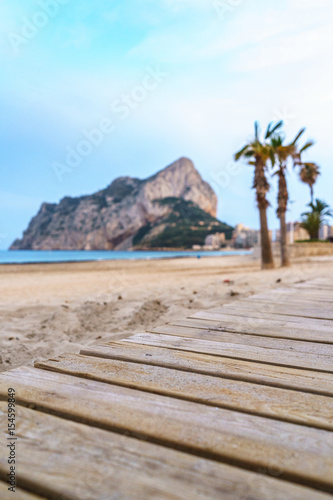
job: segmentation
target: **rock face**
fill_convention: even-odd
[[[155,225],[170,213],[170,205],[159,202],[166,198],[177,198],[193,202],[201,209],[212,217],[216,217],[217,197],[208,183],[204,182],[191,161],[186,158],[182,158],[146,180],[142,180],[129,177],[121,177],[115,180],[105,189],[94,194],[75,198],[65,197],[57,204],[43,203],[38,213],[31,221],[21,240],[15,240],[10,249],[50,250],[54,249],[69,250],[106,250],[115,249],[120,250],[133,248],[133,239],[141,229],[150,225]]]

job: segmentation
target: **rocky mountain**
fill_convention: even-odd
[[[211,187],[203,180],[191,161],[186,158],[182,158],[146,180],[128,177],[121,177],[115,180],[105,189],[94,194],[75,198],[65,197],[57,204],[43,203],[38,213],[31,221],[22,238],[14,241],[10,249],[50,250],[48,249],[89,250],[131,249],[134,245],[157,246],[156,241],[167,242],[167,238],[162,236],[168,228],[177,233],[177,228],[184,224],[193,231],[194,218],[201,232],[206,234],[212,227],[216,231],[230,231],[230,227],[216,220],[217,198]]]

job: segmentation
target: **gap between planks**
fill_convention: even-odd
[[[270,313],[259,311],[249,308],[238,309],[229,307],[221,308],[199,312],[192,315],[187,319],[202,320],[221,323],[224,322],[225,328],[229,328],[236,333],[259,333],[259,325],[261,322],[262,328],[260,334],[265,335],[298,340],[315,342],[333,344],[333,336],[332,331],[333,323],[323,325],[319,322],[316,330],[315,325],[311,324],[307,325],[305,318],[291,316],[279,315],[272,316]],[[294,333],[283,333],[283,329],[287,323],[290,328],[295,328]],[[269,331],[273,329],[274,324],[274,333]]]
[[[269,309],[269,313],[275,316],[281,315],[301,318],[305,319],[308,318],[320,320],[320,319],[333,322],[333,312],[331,308],[309,307],[301,307],[298,303],[294,306],[278,302],[256,303],[254,299],[248,300],[240,298],[237,302],[223,305],[223,309],[228,308],[237,310],[246,310],[246,308],[257,311],[263,311],[265,303]]]
[[[15,500],[15,498],[18,498],[18,500],[47,500],[46,497],[37,496],[36,494],[17,487],[15,487],[15,492],[9,491],[8,489],[9,485],[6,481],[5,474],[3,474],[4,479],[2,482],[0,479],[0,496],[1,500]],[[0,477],[2,476],[1,471],[0,469]],[[1,468],[1,463],[0,466]]]
[[[261,318],[244,318],[241,322],[239,316],[231,315],[218,315],[218,320],[214,314],[214,319],[202,318],[198,316],[188,318],[181,320],[174,320],[164,326],[169,326],[195,328],[227,333],[247,335],[258,337],[273,339],[283,339],[293,341],[300,341],[304,343],[308,342],[325,346],[333,343],[333,333],[330,329],[320,330],[320,333],[324,333],[325,337],[320,339],[316,338],[313,333],[308,334],[304,324],[299,325],[295,324],[276,321],[271,321]],[[311,325],[309,325],[309,330],[311,330]]]
[[[267,348],[284,351],[286,353],[292,351],[324,355],[333,357],[333,344],[328,344],[316,343],[309,341],[305,342],[294,339],[284,339],[273,337],[267,337],[258,335],[254,335],[235,332],[228,332],[217,330],[213,328],[207,328],[205,329],[193,326],[192,327],[176,325],[171,323],[165,325],[159,326],[147,331],[156,334],[163,334],[182,337],[207,340],[228,343],[233,343]]]
[[[93,356],[108,359],[115,359],[143,364],[147,364],[180,370],[186,373],[193,372],[205,375],[211,375],[225,379],[238,380],[270,386],[328,396],[333,396],[333,377],[329,374],[321,372],[315,372],[303,369],[298,369],[259,363],[251,361],[232,359],[205,354],[153,346],[115,341],[103,344],[93,345],[81,350],[81,354],[88,356]]]
[[[301,368],[328,373],[333,373],[333,362],[330,356],[290,352],[287,355],[282,351],[246,345],[225,343],[206,340],[195,339],[159,334],[154,334],[146,333],[144,334],[135,334],[123,340],[123,342],[148,345],[153,345],[159,347],[167,347],[170,349],[178,349],[192,352],[196,352],[228,358],[239,359],[278,366],[285,366],[295,368]]]

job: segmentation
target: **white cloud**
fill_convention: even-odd
[[[333,48],[332,25],[328,23],[311,28],[301,33],[296,33],[289,35],[280,36],[269,40],[264,44],[259,44],[252,48],[245,49],[236,59],[232,64],[232,68],[241,71],[251,71],[303,61],[315,56],[321,56],[324,54],[329,57]]]
[[[327,0],[319,0],[315,3],[311,0],[306,1],[292,0],[270,4],[259,2],[243,2],[222,22],[218,18],[210,1],[203,2],[199,0],[194,5],[187,0],[164,0],[169,8],[180,9],[192,5],[186,20],[181,24],[166,25],[164,29],[158,26],[152,31],[136,46],[131,50],[130,55],[137,57],[158,59],[166,62],[177,63],[202,62],[223,57],[231,57],[234,51],[239,69],[247,68],[247,61],[258,59],[251,68],[303,59],[309,55],[318,53],[324,45],[330,45],[332,38],[329,21],[333,15],[333,4]],[[194,7],[202,8],[202,15],[198,16]],[[270,55],[269,50],[275,50]]]

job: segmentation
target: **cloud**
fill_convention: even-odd
[[[329,22],[333,15],[333,4],[326,0],[320,0],[315,4],[311,1],[290,0],[266,5],[263,1],[251,2],[241,2],[222,23],[214,11],[213,2],[208,1],[204,3],[199,0],[188,13],[186,18],[182,17],[182,24],[167,24],[161,29],[160,24],[129,52],[132,57],[150,58],[175,63],[203,62],[226,57],[236,59],[231,69],[245,70],[291,62],[303,59],[310,55],[319,53],[323,46],[331,45],[332,38]],[[188,0],[165,0],[166,5],[177,10],[192,6]],[[198,9],[203,11],[198,15]]]
[[[327,22],[315,27],[310,28],[303,32],[273,38],[269,40],[264,44],[256,45],[255,47],[247,48],[233,61],[232,68],[239,71],[252,71],[299,62],[318,56],[330,57],[333,48],[332,27],[331,23]]]

